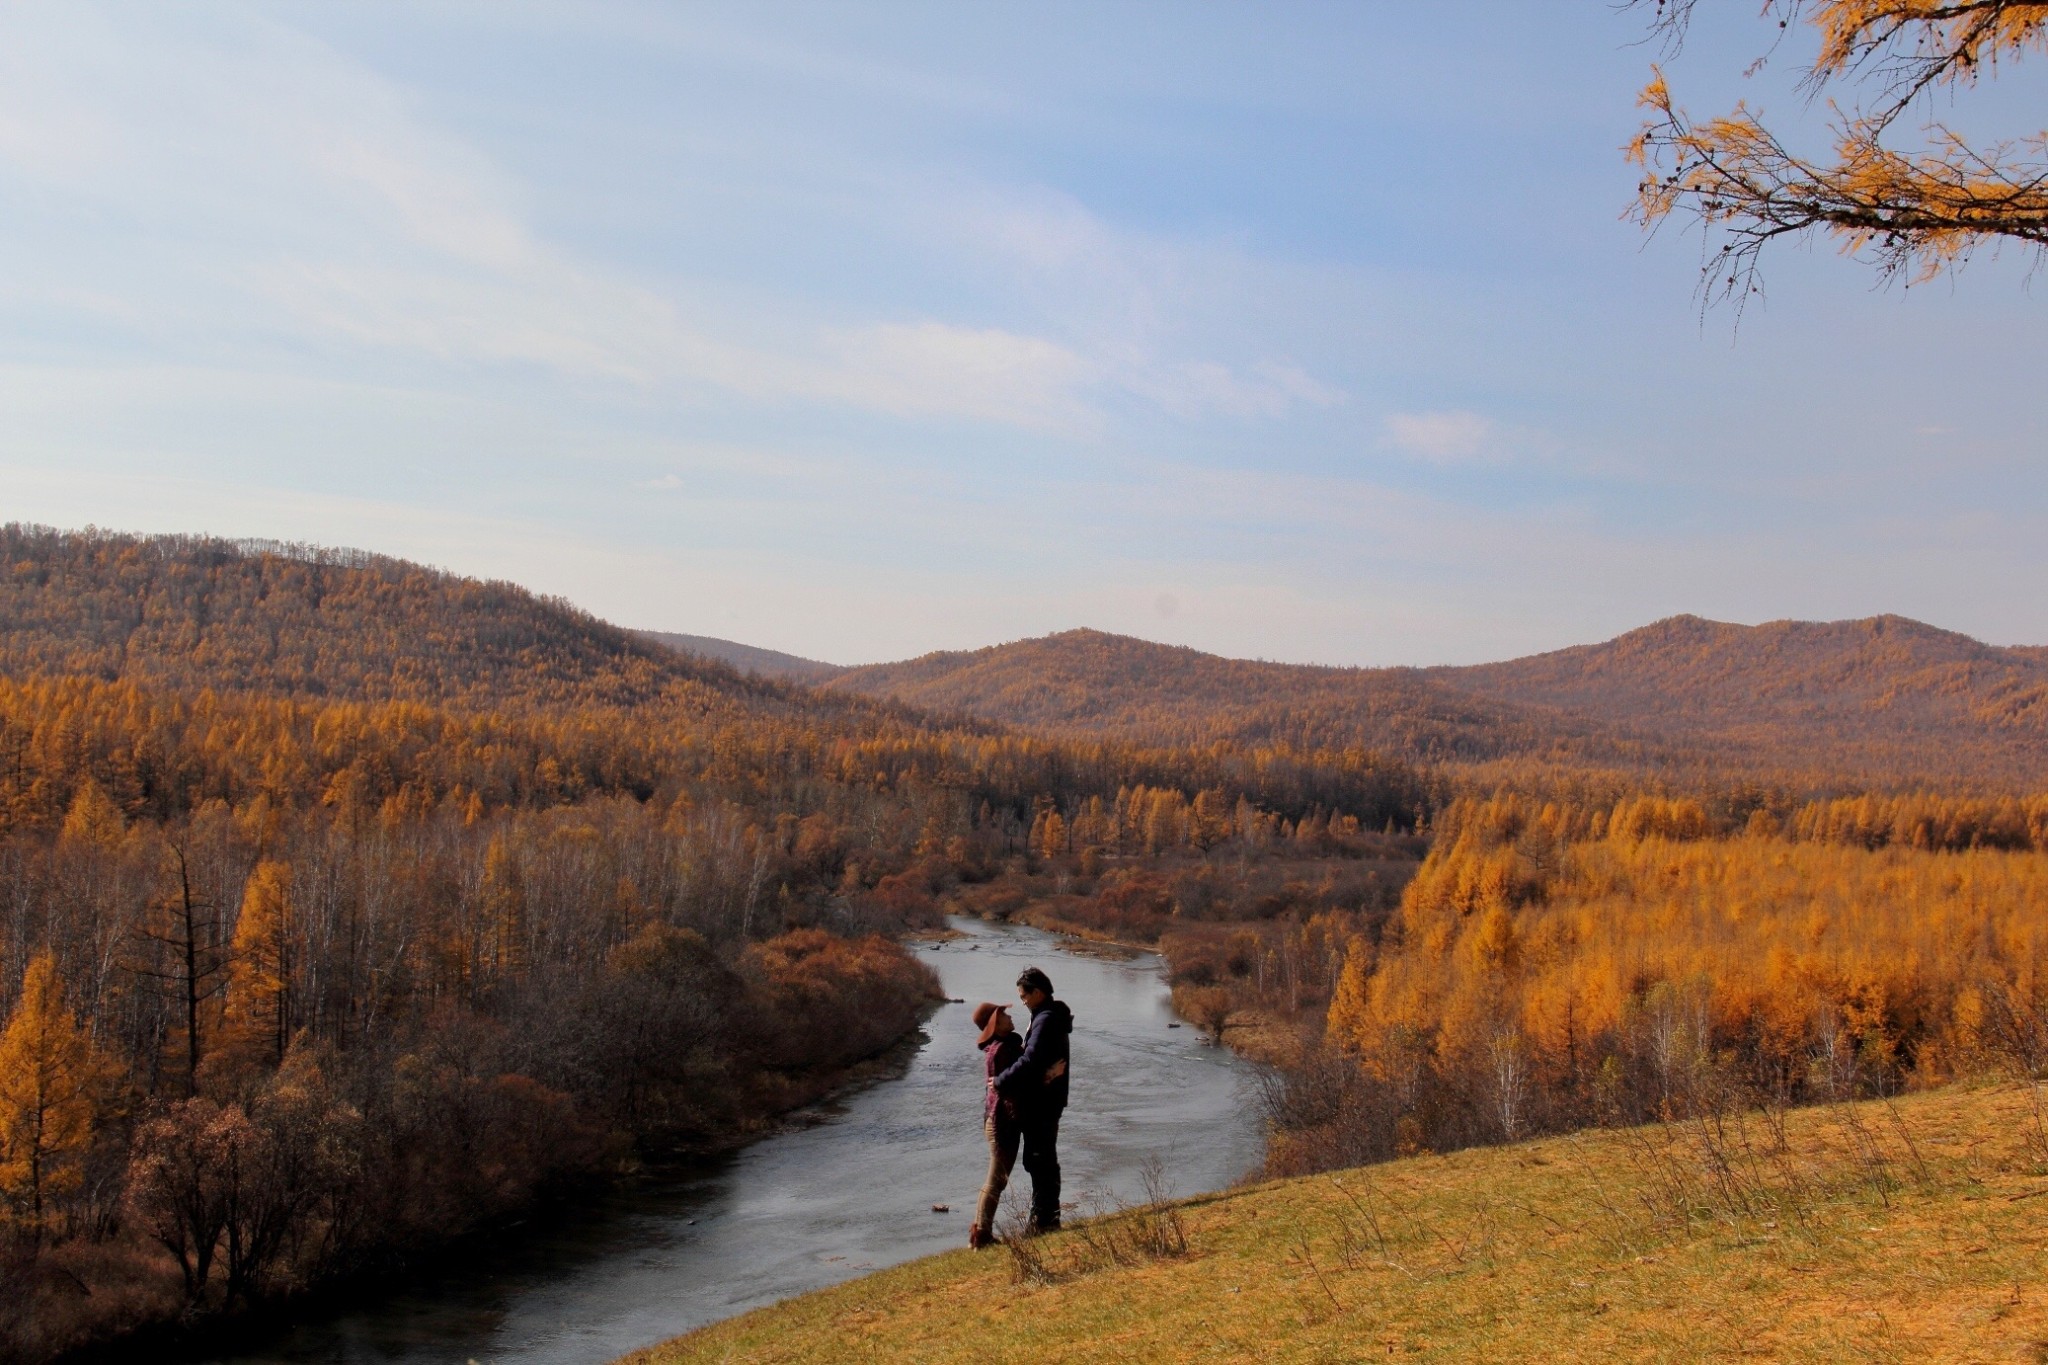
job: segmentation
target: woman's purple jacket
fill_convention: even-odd
[[[983,1046],[985,1061],[985,1119],[996,1116],[1000,1105],[1005,1122],[1016,1123],[1019,1117],[1015,1100],[999,1098],[994,1079],[1021,1055],[1023,1044],[1018,1034],[1012,1031],[998,1035]]]

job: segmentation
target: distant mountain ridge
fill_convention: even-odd
[[[1753,754],[1776,750],[1808,753],[1825,762],[1887,772],[2000,774],[2033,786],[2048,785],[2048,649],[1998,647],[1898,615],[1832,622],[1774,621],[1751,627],[1680,616],[1661,621],[1606,642],[1490,665],[1431,670],[1432,675],[1462,690],[1579,712],[1597,711],[1619,722]]]
[[[1201,745],[1217,742],[1382,749],[1432,761],[1484,760],[1540,747],[1558,730],[1595,744],[1598,729],[1512,703],[1463,693],[1409,669],[1332,668],[1236,660],[1085,628],[973,651],[936,653],[905,662],[848,668],[825,681],[826,689],[890,697],[927,710],[963,713],[1043,732]]]
[[[1364,746],[1422,759],[1515,760],[1622,767],[1723,764],[1742,771],[1828,770],[1863,778],[1982,780],[2048,787],[2048,647],[2000,648],[1895,615],[1828,623],[1781,621],[1751,627],[1677,615],[1606,642],[1491,664],[1461,667],[1350,669],[1244,661],[1087,630],[840,672],[824,685],[1046,731],[1195,743],[1252,740]]]
[[[1088,629],[893,663],[845,668],[709,637],[621,629],[555,599],[360,552],[193,537],[145,537],[0,526],[0,677],[63,674],[192,692],[205,688],[327,701],[410,702],[473,708],[675,708],[706,717],[782,717],[840,732],[928,726],[936,716],[1062,738],[1127,740],[1150,746],[1361,750],[1425,762],[1680,772],[1771,780],[1788,772],[1855,783],[1931,781],[2048,790],[2048,647],[1998,647],[1898,616],[1743,626],[1678,615],[1606,641],[1487,665],[1428,668],[1335,668],[1238,660]]]
[[[2048,696],[2048,650],[2001,648],[1896,615],[1832,622],[1774,621],[1751,627],[1687,616],[1670,617],[1606,642],[1491,664],[1431,669],[1426,672],[1464,690],[1565,707],[1599,706],[1628,715],[1661,715],[1667,724],[1691,725],[1713,718],[1739,702],[1757,716],[1815,720],[1849,708],[1882,711],[1906,707],[1926,721],[1957,714],[1966,696],[1968,715],[1991,724],[2041,725]]]

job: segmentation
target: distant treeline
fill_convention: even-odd
[[[1187,751],[898,728],[875,736],[836,734],[776,718],[710,719],[668,711],[472,712],[408,703],[317,702],[216,693],[180,694],[78,677],[0,679],[0,828],[52,831],[89,778],[130,818],[171,820],[209,799],[238,804],[261,797],[280,807],[319,804],[367,812],[420,813],[447,801],[481,810],[543,807],[606,792],[666,803],[687,786],[710,785],[743,800],[772,800],[785,809],[830,804],[833,792],[857,790],[992,810],[1029,824],[1047,805],[1080,809],[1138,787],[1181,793],[1183,806],[1204,790],[1234,810],[1238,802],[1296,819],[1316,811],[1340,813],[1373,828],[1413,826],[1435,800],[1433,783],[1417,770],[1364,752],[1210,749]]]
[[[1503,808],[1521,813],[1512,818],[1525,834],[1576,843],[1613,836],[1635,840],[1652,836],[1681,841],[1747,836],[1850,845],[1873,849],[1895,846],[1930,851],[1983,849],[2048,851],[2048,794],[1972,796],[1932,790],[1801,798],[1782,789],[1768,793],[1740,785],[1688,795],[1625,792],[1609,796],[1553,795],[1542,785],[1518,792],[1511,788],[1492,798],[1456,797],[1434,816],[1433,832],[1439,842],[1456,839],[1495,820]]]

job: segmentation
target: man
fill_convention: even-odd
[[[1060,1225],[1061,1176],[1056,1149],[1058,1124],[1067,1102],[1069,1088],[1067,1072],[1072,1015],[1067,1006],[1053,997],[1053,985],[1041,968],[1027,967],[1017,979],[1019,998],[1032,1015],[1021,1053],[993,1082],[997,1096],[1017,1101],[1020,1110],[1021,1163],[1032,1178],[1031,1229],[1039,1233],[1057,1230]]]

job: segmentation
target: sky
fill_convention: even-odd
[[[2041,436],[2043,300],[2016,252],[1923,288],[1888,288],[1826,244],[1766,256],[1767,295],[1740,315],[1698,306],[1699,238],[1624,222],[1637,172],[1622,157],[1653,60],[1696,113],[1749,102],[1811,142],[1823,121],[1796,89],[1799,33],[1745,78],[1771,37],[1747,5],[1711,7],[1679,54],[1644,45],[1644,16],[1595,0],[1405,3],[659,4],[394,1],[340,4],[0,4],[0,520],[286,539],[365,548],[561,595],[621,625],[704,634],[851,664],[1093,626],[1241,657],[1367,665],[1479,662],[1598,640],[1680,611],[1740,622],[1900,613],[1997,643],[2048,643],[2048,461]],[[2038,127],[2043,71],[2022,66],[1939,111],[1962,129],[2013,137]]]

